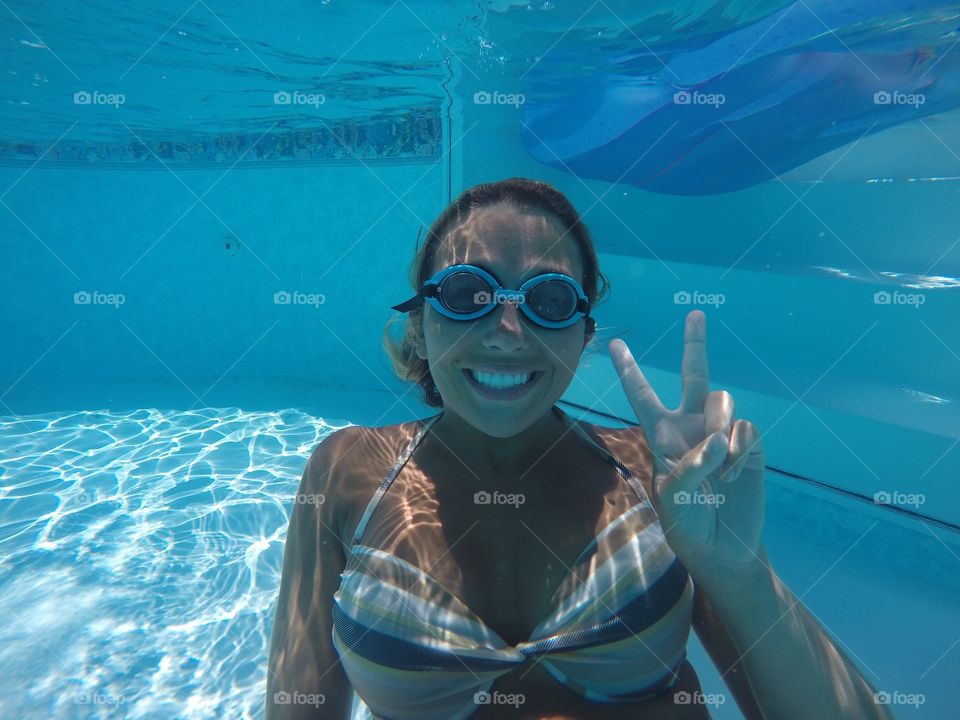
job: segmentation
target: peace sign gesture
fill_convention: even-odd
[[[764,455],[758,431],[748,420],[734,420],[734,398],[725,391],[710,392],[706,344],[706,316],[696,309],[686,316],[682,373],[682,401],[676,410],[665,409],[622,340],[613,340],[607,346],[626,395],[645,434],[654,458],[652,501],[669,545],[695,579],[708,579],[722,582],[757,565],[764,517]]]

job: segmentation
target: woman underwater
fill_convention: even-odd
[[[434,222],[411,270],[417,295],[394,308],[409,314],[400,344],[384,336],[394,366],[440,414],[388,427],[349,426],[324,438],[308,461],[298,493],[321,501],[295,503],[289,526],[269,662],[265,717],[349,719],[354,690],[377,719],[404,720],[521,718],[543,720],[680,720],[709,718],[710,701],[685,655],[690,627],[694,628],[745,717],[783,720],[892,718],[859,671],[776,575],[760,542],[764,516],[764,458],[760,435],[752,422],[735,418],[731,394],[709,389],[705,315],[696,309],[686,316],[680,407],[666,410],[620,339],[607,346],[639,426],[615,429],[575,421],[556,405],[574,377],[582,352],[596,332],[590,310],[608,289],[587,228],[564,195],[546,183],[514,178],[465,190]]]

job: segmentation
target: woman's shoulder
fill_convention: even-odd
[[[592,424],[585,421],[570,418],[589,433],[593,438],[602,440],[610,452],[625,462],[623,456],[633,456],[635,452],[649,450],[645,434],[639,425],[630,425],[622,427],[612,427]]]
[[[386,426],[350,425],[328,434],[316,447],[308,463],[308,468],[313,468],[311,484],[335,504],[328,509],[333,513],[345,544],[363,509],[390,468],[424,420],[414,420]]]
[[[387,468],[393,463],[399,450],[412,435],[420,421],[415,420],[387,426],[372,426],[352,425],[335,430],[323,438],[311,455],[310,462],[324,468],[336,468],[337,485],[355,484],[360,476],[364,476],[373,467],[378,467],[383,459],[390,458]]]
[[[396,454],[395,441],[408,440],[424,420],[413,420],[391,425],[377,426],[350,425],[336,430],[326,435],[314,450],[314,454],[322,454],[348,469],[379,454]]]
[[[645,433],[639,425],[622,427],[618,428],[591,424],[581,420],[577,423],[585,430],[629,470],[641,480],[645,488],[649,492],[652,475],[653,459]]]

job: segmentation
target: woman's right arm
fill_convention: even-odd
[[[333,478],[335,465],[342,462],[350,446],[348,428],[336,432],[324,439],[312,453],[302,477],[288,527],[278,601],[272,633],[268,667],[265,712],[265,720],[303,720],[316,718],[349,720],[353,691],[340,663],[332,641],[332,599],[340,584],[340,574],[345,568],[345,555],[341,540],[337,485]]]

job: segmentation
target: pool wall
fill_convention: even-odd
[[[410,296],[406,275],[421,223],[428,224],[445,203],[446,167],[436,158],[423,163],[244,169],[196,169],[172,164],[168,170],[0,168],[0,185],[13,188],[4,200],[11,210],[0,215],[4,262],[0,263],[5,309],[0,318],[0,380],[5,390],[0,413],[17,414],[72,407],[63,397],[83,386],[155,385],[158,393],[139,402],[163,408],[170,392],[200,405],[212,385],[222,392],[233,383],[267,380],[310,388],[345,385],[371,389],[404,389],[392,377],[380,346],[380,332],[392,312],[388,307]]]

